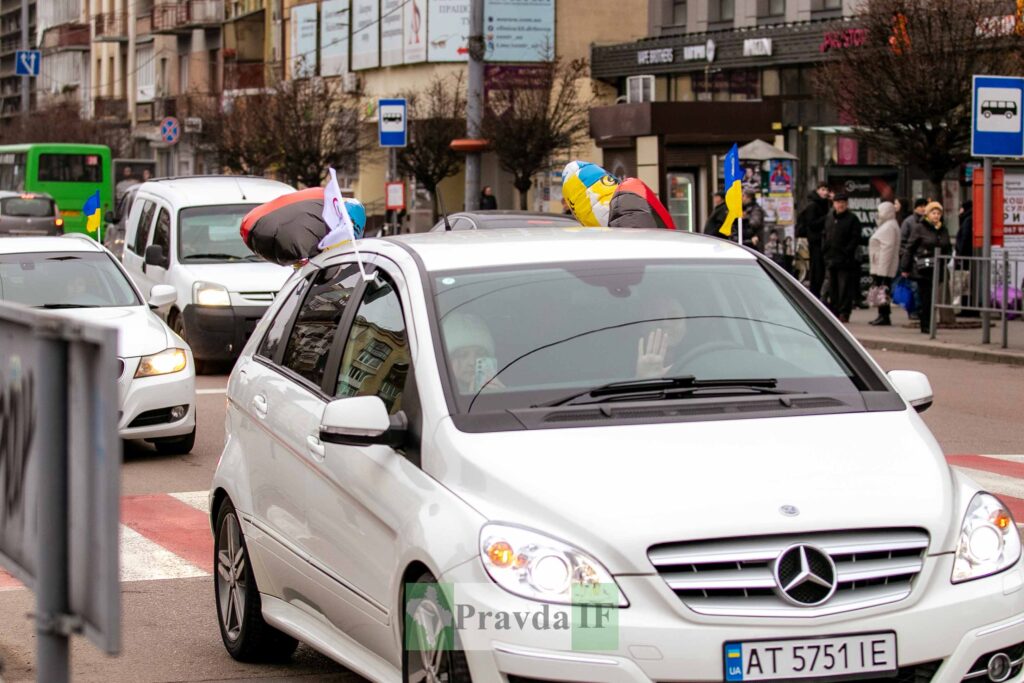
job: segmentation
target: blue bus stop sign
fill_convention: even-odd
[[[36,77],[40,74],[41,52],[38,50],[17,50],[15,57],[15,75],[22,76]]]
[[[1024,96],[1024,78],[975,75],[973,79],[972,118],[972,156],[1015,157],[1024,157],[1024,132],[1022,128]]]
[[[379,146],[384,147],[405,147],[407,143],[407,104],[405,99],[381,99],[378,103]]]

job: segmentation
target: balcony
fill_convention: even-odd
[[[261,62],[224,62],[224,82],[223,86],[225,91],[231,90],[262,89],[265,84],[265,64]]]
[[[91,43],[90,27],[86,24],[70,23],[50,28],[45,31],[40,47],[45,50],[59,50],[81,48],[87,49]]]
[[[128,116],[127,100],[122,97],[96,97],[94,100],[94,117],[98,120],[125,120]]]
[[[171,33],[206,26],[217,26],[223,23],[225,19],[223,0],[182,0],[177,2],[169,2],[159,3],[153,7],[152,22],[152,32]]]
[[[144,13],[136,16],[136,36],[144,36],[150,34],[153,29],[153,17],[152,13]]]
[[[118,12],[112,13],[101,13],[94,16],[95,34],[95,39],[99,41],[120,40],[127,40],[127,17],[124,13]]]

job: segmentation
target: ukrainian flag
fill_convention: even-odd
[[[719,231],[723,235],[731,237],[733,224],[735,220],[742,218],[742,187],[741,180],[742,176],[739,163],[738,145],[734,144],[725,158],[724,173],[724,185],[726,194],[725,201],[728,210],[728,214]]]
[[[100,191],[96,189],[96,192],[88,198],[84,205],[82,210],[86,220],[86,229],[88,233],[98,233],[101,223],[101,214]]]

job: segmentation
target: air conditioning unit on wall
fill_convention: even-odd
[[[640,75],[627,77],[626,99],[627,103],[655,102],[655,76],[651,75]]]

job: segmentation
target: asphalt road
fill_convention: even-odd
[[[81,637],[75,639],[72,666],[76,681],[161,681],[318,680],[356,682],[363,680],[303,645],[287,666],[256,666],[239,664],[228,656],[221,645],[213,604],[212,579],[208,576],[159,580],[142,580],[123,583],[123,652],[118,658],[106,658]],[[1019,423],[1020,404],[1024,401],[1024,368],[878,351],[873,355],[885,369],[923,370],[931,378],[936,404],[923,416],[947,454],[1024,454],[1024,442]],[[199,430],[195,451],[187,456],[162,456],[146,445],[130,444],[126,450],[122,482],[124,496],[205,491],[208,487],[222,446],[226,376],[207,376],[199,379]],[[0,591],[0,656],[7,681],[33,680],[34,640],[32,624],[26,616],[33,608],[33,596],[25,590]]]

